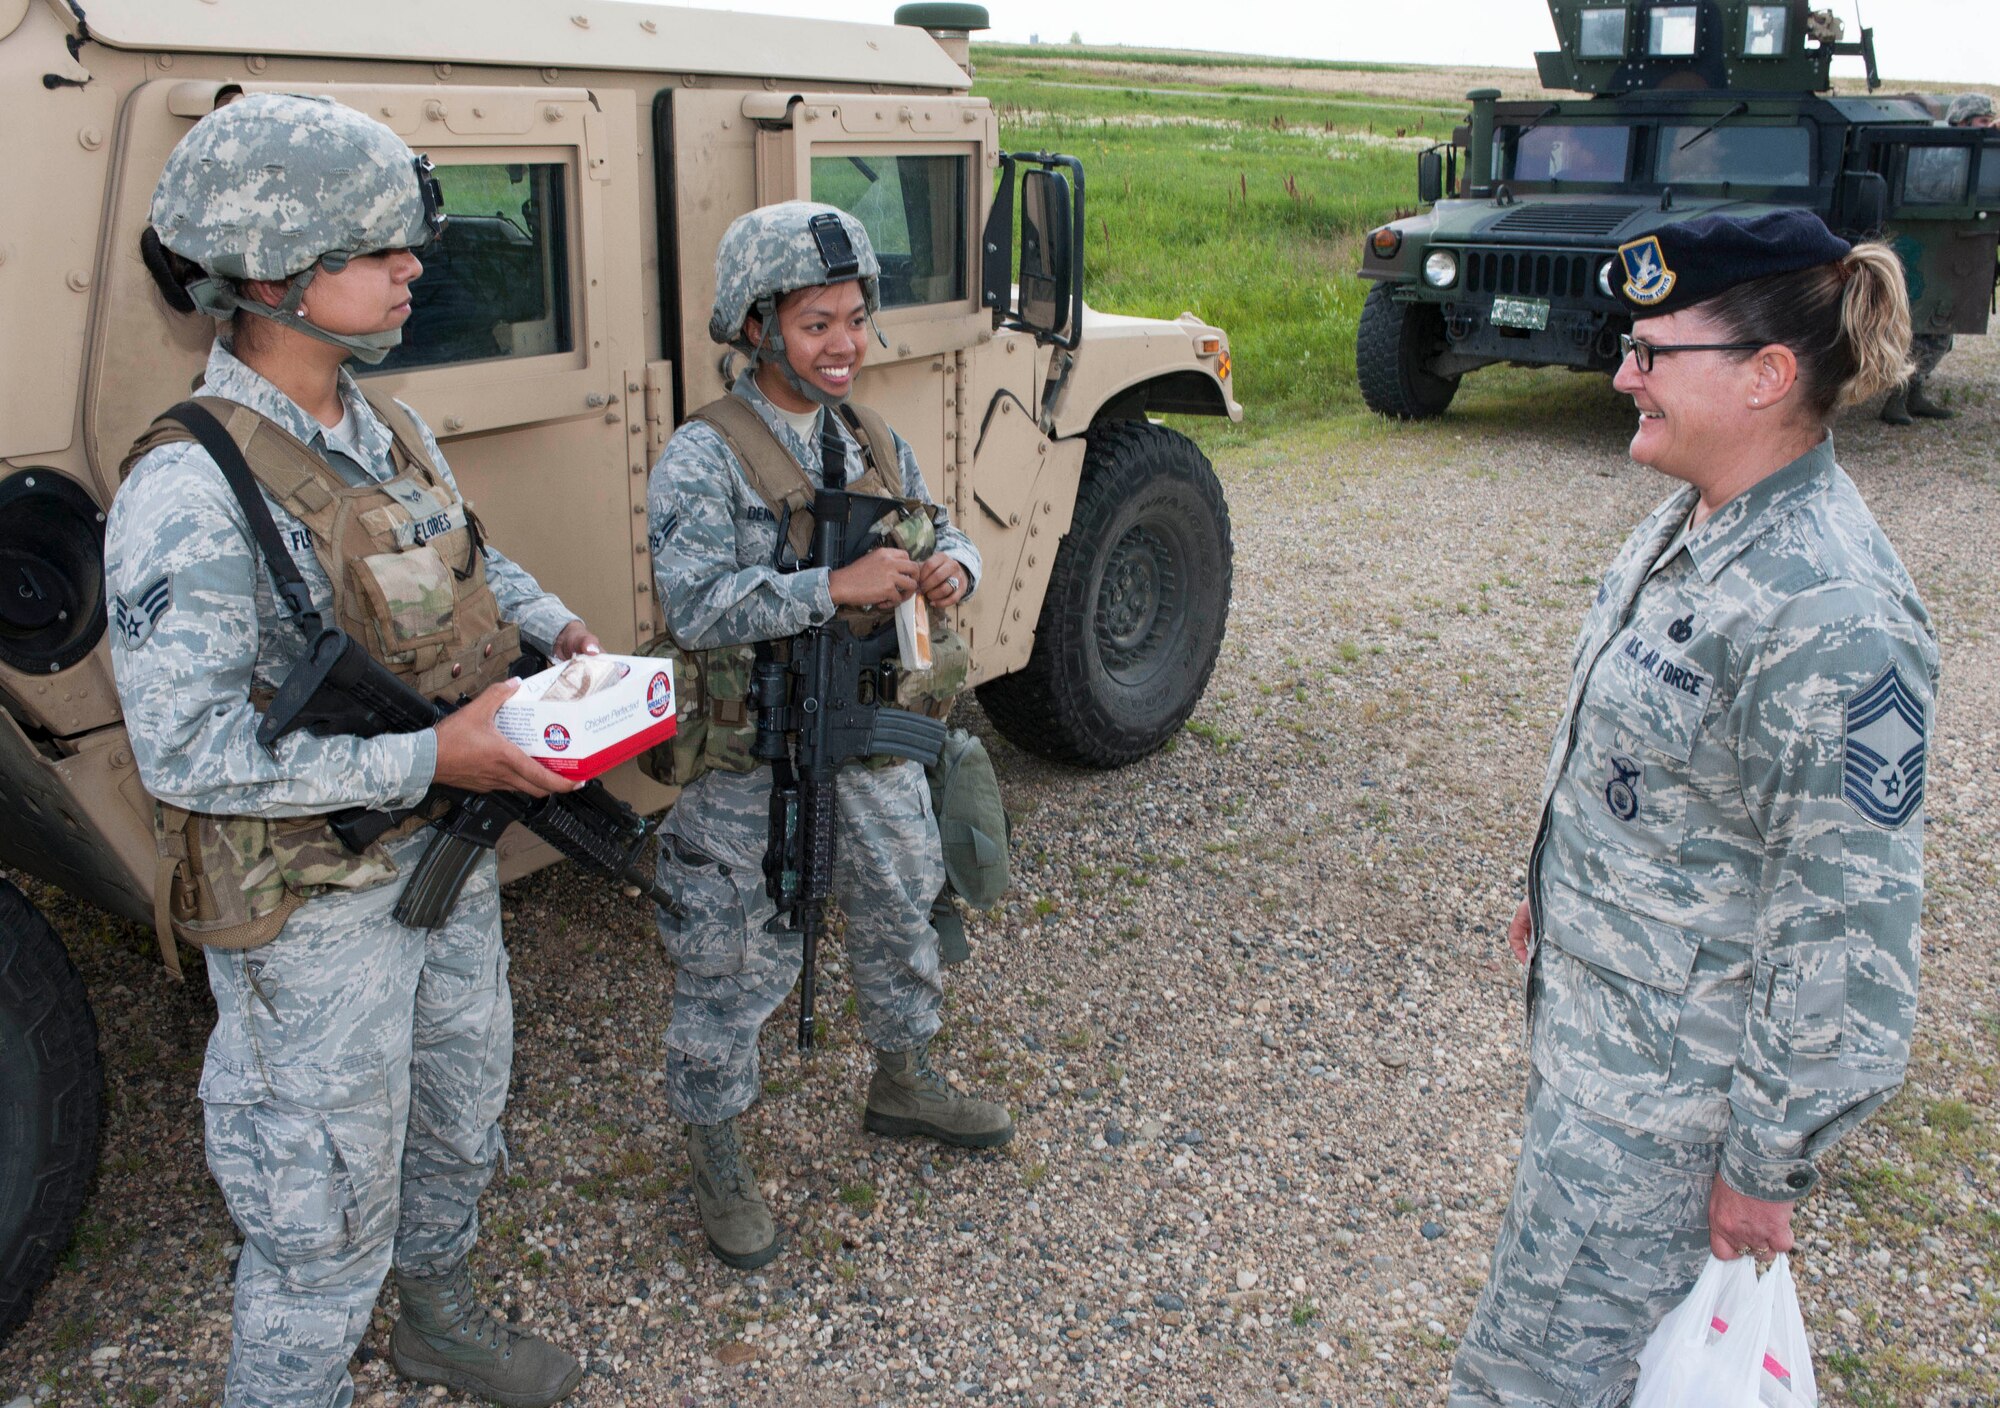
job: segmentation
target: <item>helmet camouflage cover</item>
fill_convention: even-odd
[[[336,272],[351,259],[391,249],[423,249],[445,226],[441,192],[426,158],[418,157],[388,126],[322,97],[261,93],[242,96],[203,117],[174,147],[156,187],[148,220],[163,246],[205,271],[185,291],[199,310],[220,321],[245,312],[341,347],[366,363],[380,363],[402,339],[401,326],[371,333],[334,334],[316,326],[300,313],[307,287],[321,267]],[[240,280],[291,280],[285,298],[275,307],[244,295]]]
[[[1996,113],[1995,101],[1984,93],[1969,92],[1958,95],[1949,106],[1946,117],[1948,123],[1955,126],[1965,124],[1981,118],[1993,118]]]
[[[765,350],[774,350],[772,319],[777,297],[795,290],[860,279],[867,313],[878,311],[880,265],[862,223],[852,215],[826,203],[791,201],[760,207],[733,220],[718,245],[715,301],[709,324],[710,338],[756,357],[760,349],[749,342],[743,328],[749,314],[758,313],[766,325]]]
[[[353,257],[390,249],[423,247],[437,227],[438,213],[412,151],[391,129],[357,111],[322,98],[261,93],[243,96],[203,117],[174,147],[156,187],[149,218],[164,245],[216,277],[278,281],[301,272],[329,254]]]

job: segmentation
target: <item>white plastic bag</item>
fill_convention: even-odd
[[[1818,1395],[1804,1323],[1787,1257],[1780,1255],[1762,1281],[1772,1286],[1772,1306],[1763,1371],[1759,1378],[1760,1401],[1764,1408],[1817,1408]]]
[[[1688,1297],[1661,1322],[1639,1357],[1640,1377],[1629,1408],[1816,1408],[1817,1396],[1804,1327],[1786,1257],[1781,1255],[1761,1280],[1748,1256],[1725,1262],[1711,1257]]]

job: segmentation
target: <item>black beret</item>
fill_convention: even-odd
[[[1833,233],[1816,214],[1801,210],[1783,210],[1749,219],[1712,215],[1668,226],[1619,248],[1625,278],[1615,286],[1620,300],[1638,317],[1659,317],[1697,305],[1743,283],[1820,266],[1842,259],[1853,246]]]

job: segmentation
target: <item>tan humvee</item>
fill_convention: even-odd
[[[1190,314],[1172,322],[1101,315],[1082,306],[1082,170],[1072,162],[1003,154],[992,106],[969,93],[967,37],[986,17],[970,4],[907,5],[891,27],[594,0],[346,0],[335,6],[251,0],[0,0],[0,129],[8,134],[9,194],[0,214],[0,720],[0,860],[130,919],[152,921],[153,813],[126,746],[105,643],[101,527],[126,447],[157,412],[185,396],[201,370],[214,325],[171,310],[140,256],[139,238],[162,161],[194,121],[238,90],[325,94],[381,119],[436,162],[452,223],[446,244],[427,259],[405,345],[368,380],[422,412],[496,541],[580,613],[615,651],[642,647],[662,630],[648,563],[645,475],[682,416],[725,389],[724,363],[706,334],[716,240],[738,212],[787,197],[827,199],[861,216],[884,260],[882,333],[858,389],[913,445],[935,495],[977,542],[987,565],[981,591],[959,613],[987,713],[1010,738],[1048,756],[1104,767],[1144,755],[1177,729],[1205,685],[1223,630],[1231,574],[1227,510],[1208,464],[1188,440],[1146,420],[1148,410],[1241,416],[1230,390],[1228,339]],[[97,1075],[90,1015],[75,974],[39,914],[0,879],[0,1110],[0,1127],[34,1132],[0,1155],[0,1334],[18,1322],[66,1235],[94,1154]],[[644,811],[671,799],[628,765],[611,786]],[[551,858],[516,834],[502,849],[510,876]]]

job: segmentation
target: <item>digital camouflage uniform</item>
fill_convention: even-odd
[[[768,836],[771,774],[767,765],[747,773],[707,772],[682,791],[665,825],[659,875],[685,901],[687,919],[661,918],[662,939],[676,966],[676,988],[666,1037],[669,1105],[677,1117],[693,1125],[715,1125],[747,1109],[758,1092],[757,1034],[800,974],[801,954],[797,933],[769,929],[776,911],[765,891],[761,860]],[[688,650],[787,638],[834,616],[826,568],[787,573],[774,566],[779,527],[714,428],[695,420],[678,429],[649,479],[650,538],[657,587],[675,643]],[[921,1046],[937,1031],[942,990],[937,937],[928,913],[946,878],[924,769],[913,761],[848,765],[839,771],[835,890],[847,919],[846,938],[864,1039],[880,1051],[905,1051]],[[803,440],[745,372],[732,391],[755,409],[812,478],[820,480],[820,445]],[[898,435],[895,444],[903,495],[930,502],[914,453]],[[958,560],[976,583],[980,556],[960,530],[944,527],[936,549]],[[833,418],[847,452],[843,484],[863,474],[861,450],[837,417]]]
[[[1789,1203],[1815,1186],[1814,1160],[1896,1091],[1904,1077],[1916,1007],[1924,783],[1938,659],[1926,608],[1827,442],[1686,529],[1697,491],[1679,490],[1631,535],[1603,580],[1578,642],[1567,709],[1547,764],[1542,817],[1528,875],[1534,934],[1527,984],[1533,1074],[1523,1154],[1484,1290],[1453,1367],[1452,1404],[1618,1405],[1632,1391],[1637,1353],[1661,1317],[1690,1289],[1708,1255],[1708,1193],[1715,1173],[1748,1197]]]
[[[476,1236],[476,1202],[494,1167],[511,1060],[512,1022],[493,856],[476,867],[447,924],[431,933],[392,920],[400,882],[330,893],[305,901],[271,944],[248,951],[204,950],[218,1012],[201,1079],[209,1165],[245,1238],[237,1272],[233,1343],[225,1400],[232,1407],[347,1404],[353,1395],[346,1368],[392,1260],[402,1275],[433,1276],[463,1261]],[[320,737],[297,731],[267,751],[257,741],[251,690],[274,690],[302,657],[301,631],[278,604],[243,511],[205,450],[179,442],[144,455],[115,499],[107,523],[105,553],[116,679],[136,762],[147,789],[166,804],[211,813],[296,818],[358,805],[387,809],[414,804],[429,790],[436,763],[435,734]],[[253,408],[307,444],[356,485],[392,478],[391,437],[343,371],[339,394],[354,423],[358,461],[330,448],[321,425],[217,342],[202,391]],[[574,616],[518,566],[487,546],[484,570],[502,611],[543,652]],[[265,499],[319,610],[331,620],[331,588],[303,526],[267,495]],[[398,872],[412,867],[432,834],[427,828],[389,846]],[[448,480],[450,471],[427,429],[424,449]]]

